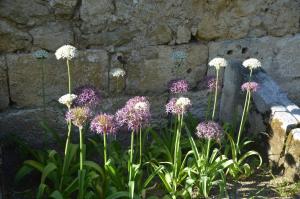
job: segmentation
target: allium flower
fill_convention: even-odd
[[[97,115],[92,121],[90,127],[91,130],[99,134],[104,134],[104,133],[108,134],[115,133],[117,129],[116,123],[113,115],[107,114],[99,114],[101,115]]]
[[[199,123],[197,127],[196,128],[196,135],[200,138],[209,139],[213,139],[219,141],[223,135],[223,130],[219,124],[213,121],[205,121],[207,122],[203,122]]]
[[[213,66],[217,69],[220,69],[220,67],[226,67],[228,64],[226,60],[223,58],[217,57],[213,59],[209,62],[209,66]]]
[[[39,59],[44,59],[48,58],[48,52],[44,50],[38,50],[34,52],[32,53],[34,54],[32,54],[34,58]]]
[[[126,73],[122,68],[114,68],[110,71],[110,75],[113,77],[120,78],[120,77],[124,77]]]
[[[149,124],[150,118],[151,117],[150,110],[150,104],[146,97],[142,97],[138,96],[127,101],[126,105],[121,109],[116,112],[115,119],[119,126],[127,125],[129,129],[133,130],[137,130],[143,126]]]
[[[182,97],[178,98],[172,98],[166,105],[166,111],[167,113],[178,114],[182,114],[186,113],[186,112],[191,105],[191,101],[188,98]]]
[[[187,81],[185,80],[171,80],[169,84],[169,88],[171,92],[172,93],[176,94],[179,93],[184,93],[188,91],[189,87],[189,85]]]
[[[87,121],[90,118],[91,114],[90,109],[86,107],[77,107],[70,109],[66,114],[66,119],[67,121],[71,121],[74,125],[80,128],[84,127],[83,126]]]
[[[100,100],[100,94],[98,90],[93,86],[89,85],[84,85],[86,86],[81,86],[75,89],[74,92],[77,96],[76,100],[74,102],[75,105],[78,106],[95,106],[99,104]]]
[[[71,107],[71,106],[73,102],[77,97],[77,95],[73,94],[66,94],[62,96],[58,99],[59,103],[66,105],[67,107]]]
[[[56,50],[55,55],[58,60],[61,59],[66,59],[70,60],[76,57],[78,53],[77,50],[74,46],[69,45],[65,45],[61,47]]]
[[[213,76],[208,76],[206,80],[207,88],[208,88],[210,92],[215,90],[216,86],[216,78]],[[218,85],[218,89],[220,86],[221,85]]]
[[[254,58],[250,58],[246,60],[242,63],[243,66],[250,69],[250,70],[255,69],[261,67],[261,62],[258,60]]]
[[[248,82],[244,83],[241,87],[241,90],[244,91],[256,92],[259,88],[259,84],[255,82]]]

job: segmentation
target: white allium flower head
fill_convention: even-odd
[[[209,66],[213,66],[217,69],[220,69],[220,67],[226,67],[228,64],[226,60],[226,59],[218,57],[217,57],[213,59],[209,62]]]
[[[76,57],[78,53],[77,50],[74,46],[69,45],[65,45],[61,47],[56,50],[55,55],[58,60],[61,59],[66,59],[70,60]]]
[[[119,78],[120,77],[124,77],[126,73],[122,68],[114,68],[110,71],[110,75],[113,77]]]
[[[147,103],[145,102],[139,102],[135,104],[134,109],[140,111],[147,111],[148,107],[149,107]]]
[[[59,103],[63,104],[69,107],[71,106],[73,102],[77,97],[77,95],[73,94],[66,94],[62,96],[61,96],[58,101],[59,101]]]
[[[261,63],[258,59],[252,58],[250,58],[246,60],[242,63],[243,66],[250,69],[250,70],[255,69],[261,67]]]
[[[191,103],[191,102],[189,98],[183,97],[179,97],[176,101],[176,106],[181,107],[179,108],[184,108],[192,104]]]

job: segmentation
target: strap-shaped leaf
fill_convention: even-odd
[[[51,198],[58,199],[64,199],[63,195],[58,191],[56,190],[53,192],[52,193],[50,196]]]
[[[15,182],[18,183],[19,183],[20,180],[31,172],[32,172],[33,168],[27,165],[23,165],[18,171],[15,177]]]
[[[49,162],[51,163],[49,163],[45,166],[43,170],[41,179],[41,183],[45,183],[45,181],[48,175],[52,172],[57,169],[57,166],[53,163]]]
[[[34,160],[27,160],[23,162],[25,163],[24,164],[29,166],[37,170],[42,173],[44,168],[44,165]]]

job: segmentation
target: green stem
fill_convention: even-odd
[[[79,127],[79,132],[80,136],[79,134],[80,138],[80,171],[84,170],[83,169],[83,131],[82,133],[83,129],[82,127]]]
[[[68,89],[70,95],[71,93],[71,87],[72,89],[71,84],[71,70],[69,61],[67,58],[67,62],[68,76]]]
[[[130,184],[133,179],[132,180],[133,175],[132,177],[133,173],[132,174],[133,170],[132,172],[133,161],[133,157],[134,145],[134,131],[132,131],[131,134],[131,141],[130,150],[130,154],[129,165],[128,163],[129,169],[128,168],[129,172],[129,180],[128,185],[130,188]]]
[[[251,94],[250,91],[247,90],[245,101],[244,105],[243,110],[242,116],[239,129],[238,134],[237,142],[237,146],[239,149],[239,144],[241,135],[243,130],[245,117],[248,113],[247,112],[247,107],[250,101]]]
[[[181,130],[183,122],[183,114],[179,115],[178,113],[178,125],[176,129],[175,147],[174,148],[174,161],[173,180],[176,180],[172,182],[175,184],[173,184],[174,192],[175,194],[177,189],[177,184],[178,178],[177,180],[178,168],[178,160],[180,149],[180,142]]]
[[[211,141],[211,139],[208,139],[207,147],[206,152],[206,163],[210,162],[209,161],[209,156]]]
[[[107,158],[107,145],[106,132],[104,132],[103,136],[104,150],[103,149],[104,153],[104,168],[106,168]]]
[[[219,69],[216,69],[216,81],[215,90],[214,103],[212,116],[212,120],[214,120],[215,116],[216,109],[217,103],[218,88],[218,83],[219,79],[218,81],[219,77]]]
[[[139,131],[139,139],[140,143],[139,141],[140,156],[139,164],[141,165],[142,161],[142,131],[140,126]]]
[[[251,81],[252,77],[253,69],[250,69],[249,79],[249,83]]]
[[[60,184],[60,190],[62,190],[63,180],[65,179],[63,179],[65,175],[67,163],[68,162],[67,158],[68,158],[69,145],[70,141],[71,128],[71,124],[72,125],[70,121],[68,123],[68,130],[66,142],[65,147],[64,155],[65,155],[63,163],[62,174]]]

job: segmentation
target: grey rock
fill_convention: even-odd
[[[191,33],[189,29],[187,27],[183,26],[179,26],[177,30],[176,37],[176,42],[177,44],[181,44],[188,43],[190,41],[191,37]]]
[[[29,34],[15,27],[11,24],[5,21],[0,20],[0,52],[12,52],[18,50],[25,49],[31,47],[32,38],[31,37]]]
[[[156,47],[152,46],[132,51],[126,70],[128,74],[126,83],[127,87],[126,91],[129,93],[162,93],[167,90],[167,84],[170,80],[178,78],[184,78],[190,82],[192,88],[196,86],[196,83],[204,77],[207,69],[206,60],[207,62],[207,46],[200,44],[196,44],[192,45],[182,45],[174,47],[168,46],[162,46]],[[185,58],[176,60],[177,59],[173,57],[177,54],[182,54]]]
[[[71,44],[75,41],[73,41],[74,37],[70,24],[67,22],[53,22],[45,24],[38,26],[30,30],[30,34],[32,35],[33,39],[33,43],[34,47],[36,47],[54,51],[63,45],[67,44]]]
[[[68,83],[66,61],[64,60],[56,60],[54,55],[50,54],[48,59],[42,61],[33,58],[32,54],[12,54],[7,56],[7,60],[9,72],[9,78],[11,97],[18,107],[34,107],[42,105],[42,66],[45,66],[45,83],[46,101],[48,105],[51,101],[56,101],[59,97],[67,93]],[[81,52],[80,50],[78,58],[76,58],[71,62],[72,88],[85,84],[89,84],[93,85],[97,88],[102,90],[105,92],[107,89],[107,78],[108,57],[106,51],[100,50],[86,50]]]
[[[5,58],[4,56],[0,56],[0,110],[4,110],[4,109],[8,108],[9,104],[9,95],[8,91],[9,91],[7,75],[7,68]]]

